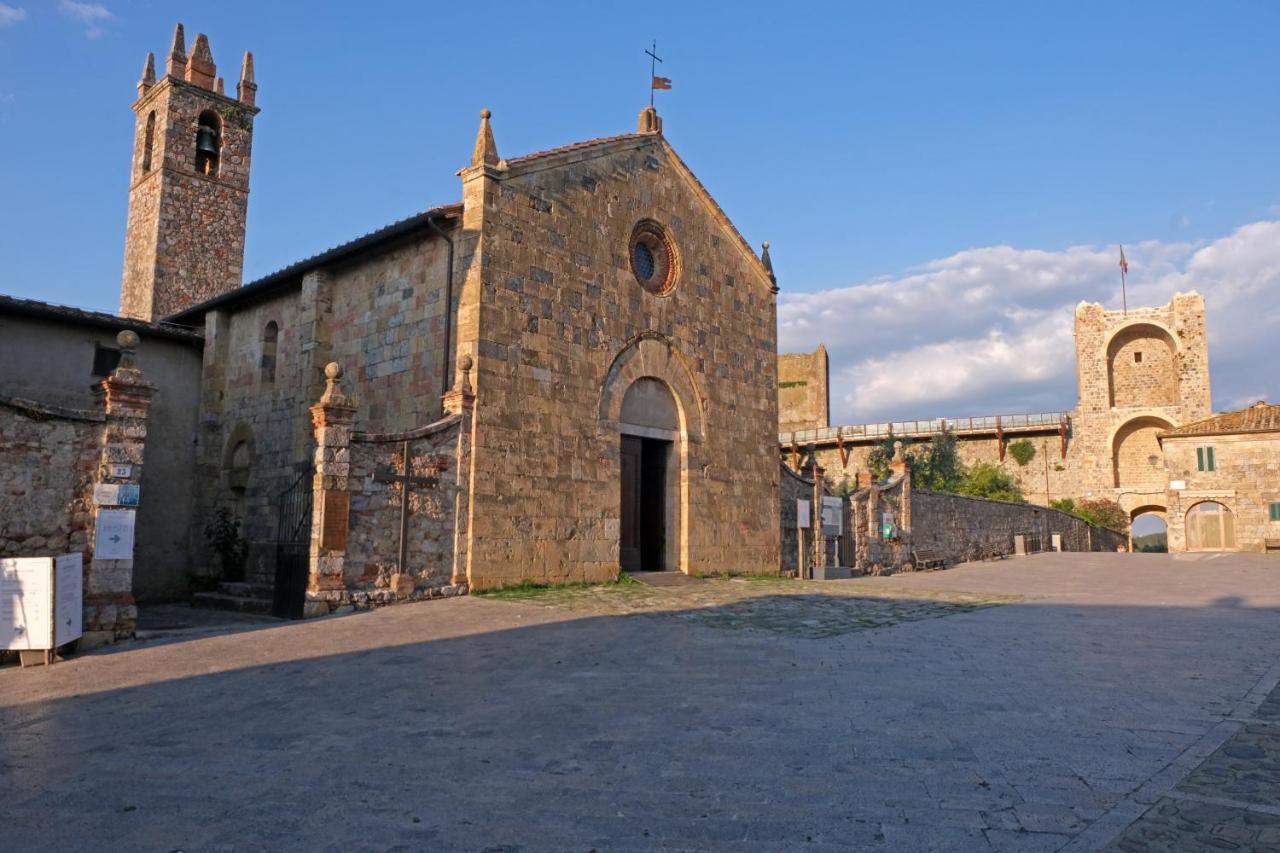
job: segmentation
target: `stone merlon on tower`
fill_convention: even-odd
[[[156,321],[240,286],[246,225],[250,160],[257,91],[252,54],[245,53],[236,98],[225,96],[207,36],[198,34],[188,55],[183,25],[177,24],[163,77],[157,79],[154,55],[148,52],[137,88],[136,123],[120,311],[124,316]]]

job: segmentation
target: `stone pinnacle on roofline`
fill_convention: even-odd
[[[187,60],[185,46],[185,36],[183,24],[179,22],[175,29],[171,51],[166,61],[166,74],[181,77]]]
[[[254,75],[254,61],[252,52],[246,51],[243,59],[240,79],[237,85],[237,97],[240,102],[250,106],[255,106],[257,86]]]
[[[470,166],[475,167],[484,165],[497,167],[500,161],[490,123],[491,111],[486,108],[480,111],[481,121]]]
[[[767,272],[773,286],[774,293],[778,291],[777,280],[773,268],[769,251],[770,245],[768,241],[762,242],[762,250],[760,258],[762,264]]]
[[[185,68],[185,80],[206,89],[213,89],[216,76],[216,66],[212,55],[207,36],[200,32],[197,36]]]
[[[138,93],[140,97],[146,93],[156,83],[155,66],[155,58],[153,52],[148,52],[144,63],[144,67],[139,81],[137,85]]]

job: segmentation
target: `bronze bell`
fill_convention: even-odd
[[[206,155],[210,157],[218,156],[218,133],[216,129],[202,124],[198,129],[197,134],[196,145],[197,153]]]

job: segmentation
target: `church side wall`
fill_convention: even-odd
[[[202,519],[222,505],[243,519],[244,534],[251,542],[249,576],[264,585],[273,584],[279,496],[312,464],[313,439],[309,409],[324,388],[323,365],[333,360],[343,365],[350,391],[361,403],[356,428],[370,432],[392,432],[422,426],[439,418],[442,377],[444,292],[447,256],[440,238],[419,238],[336,270],[311,272],[296,291],[224,312],[213,311],[206,319],[205,393]],[[278,328],[273,358],[265,334],[269,322]],[[201,522],[193,533],[198,550],[205,552]]]
[[[135,597],[140,601],[171,600],[186,593],[192,564],[187,533],[192,524],[195,483],[193,472],[200,389],[200,345],[198,339],[183,342],[144,333],[135,359],[140,371],[159,388],[149,409],[145,467],[142,474],[133,583]],[[0,335],[13,358],[0,359],[0,394],[36,400],[42,403],[78,409],[92,409],[96,404],[91,388],[102,379],[92,375],[95,347],[117,349],[116,329],[9,314],[0,318]],[[49,461],[59,465],[60,450]]]
[[[485,207],[470,294],[479,305],[475,346],[477,398],[471,581],[477,589],[529,578],[545,581],[601,580],[619,570],[620,440],[615,427],[601,423],[599,411],[611,365],[647,332],[663,358],[659,369],[693,388],[681,402],[685,422],[700,424],[699,433],[687,442],[681,486],[686,492],[687,572],[778,572],[777,459],[751,450],[772,444],[777,431],[776,314],[768,280],[700,200],[656,137],[639,147],[565,157],[513,178],[464,177],[468,207],[481,200]],[[663,224],[680,249],[681,274],[673,292],[659,297],[644,290],[631,274],[629,241],[634,225],[646,217]]]

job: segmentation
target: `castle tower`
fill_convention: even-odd
[[[1080,452],[1076,463],[1084,469],[1084,488],[1113,497],[1127,509],[1158,508],[1163,504],[1167,477],[1157,433],[1210,416],[1211,410],[1204,299],[1199,293],[1176,294],[1167,305],[1108,312],[1097,303],[1081,303],[1075,311],[1075,327],[1079,404],[1073,416],[1073,437]]]
[[[136,118],[120,314],[147,320],[160,319],[240,286],[242,274],[253,122],[257,112],[252,53],[245,53],[235,99],[226,95],[205,35],[199,33],[188,56],[182,24],[178,24],[162,78],[156,78],[154,56],[148,53],[133,108]]]

